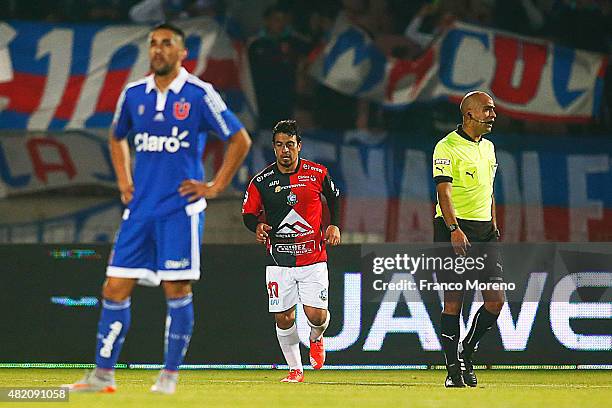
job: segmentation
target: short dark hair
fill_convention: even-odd
[[[161,23],[154,27],[150,30],[150,34],[157,30],[163,29],[168,30],[172,32],[180,38],[183,44],[185,44],[185,35],[184,31],[177,26],[174,25],[170,23]]]
[[[299,128],[297,124],[296,120],[282,120],[277,123],[274,127],[272,133],[272,141],[274,144],[276,134],[282,133],[286,134],[290,136],[296,136],[297,143],[301,143],[301,137],[299,133]]]

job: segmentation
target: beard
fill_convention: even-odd
[[[157,68],[154,67],[152,62],[150,66],[151,71],[155,73],[156,75],[161,76],[165,76],[169,74],[172,70],[172,66],[169,64],[165,64]]]
[[[293,158],[281,158],[283,157],[277,159],[277,161],[278,165],[283,167],[286,168],[291,168],[295,161]]]
[[[278,161],[279,165],[286,168],[290,168],[293,163],[291,160],[287,161],[283,159],[282,159]]]

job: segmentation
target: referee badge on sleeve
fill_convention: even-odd
[[[444,174],[446,170],[444,166],[450,166],[451,162],[450,163],[450,159],[438,158],[439,159],[434,159],[434,171],[437,171],[440,175]]]

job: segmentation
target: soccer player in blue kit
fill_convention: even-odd
[[[184,32],[171,24],[162,24],[152,29],[149,36],[150,75],[125,87],[118,101],[109,139],[111,154],[122,201],[126,206],[106,272],[107,277],[102,290],[102,309],[98,325],[95,368],[80,381],[68,386],[71,391],[115,392],[114,368],[130,325],[130,296],[136,283],[155,286],[161,283],[167,300],[167,307],[164,367],[150,391],[168,394],[175,393],[178,379],[178,369],[186,353],[192,333],[194,319],[191,281],[200,278],[200,244],[206,198],[213,198],[226,188],[247,154],[252,141],[241,123],[229,109],[211,85],[188,73],[181,65],[187,55]],[[212,181],[205,183],[202,156],[209,130],[228,144],[221,166]],[[126,137],[134,135],[135,165],[132,177],[128,143]]]

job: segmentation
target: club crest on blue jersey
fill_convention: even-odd
[[[182,101],[180,102],[175,102],[173,106],[173,113],[174,117],[178,120],[182,120],[186,119],[189,115],[190,107],[191,103]]]
[[[287,197],[287,204],[291,206],[293,206],[298,203],[297,195],[294,193],[292,192],[291,191]]]

